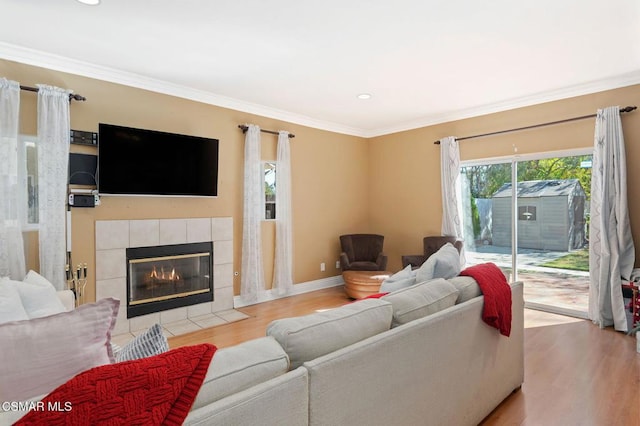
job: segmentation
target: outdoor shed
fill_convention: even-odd
[[[582,248],[586,242],[585,233],[585,210],[586,194],[578,179],[568,179],[566,180],[543,180],[518,182],[518,247],[536,249],[556,251],[565,251]],[[511,183],[507,183],[492,195],[492,203],[493,245],[500,246],[511,246],[511,204],[512,192]]]

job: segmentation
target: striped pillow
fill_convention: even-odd
[[[118,351],[115,357],[117,362],[133,360],[143,358],[160,354],[168,351],[169,349],[167,340],[163,333],[163,330],[160,324],[155,324],[142,334],[136,337]]]

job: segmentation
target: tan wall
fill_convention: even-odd
[[[371,139],[369,150],[370,155],[371,185],[375,190],[371,198],[371,228],[385,235],[385,250],[389,256],[389,268],[397,271],[401,266],[401,254],[422,253],[422,238],[427,235],[440,235],[442,212],[439,146],[432,144],[435,140],[451,135],[461,137],[521,127],[595,113],[597,109],[615,105],[624,106],[637,104],[640,97],[640,85],[627,87],[478,117],[445,123]],[[523,154],[579,148],[589,148],[593,146],[595,119],[586,119],[580,121],[489,137],[460,141],[461,161],[511,155],[515,144],[519,153]],[[640,162],[640,111],[635,111],[622,117],[625,138],[628,172],[628,195],[631,224],[636,245],[636,264],[640,258],[640,173],[637,167]]]
[[[28,85],[43,83],[69,88],[87,97],[87,102],[71,104],[72,129],[96,131],[100,122],[215,138],[220,140],[219,198],[211,199],[170,198],[103,197],[101,206],[94,209],[73,209],[73,262],[87,262],[90,268],[89,299],[93,298],[95,254],[94,229],[96,220],[230,216],[234,218],[235,270],[239,271],[241,259],[243,135],[236,125],[249,122],[274,130],[284,129],[296,134],[291,144],[293,185],[294,283],[301,283],[340,274],[334,267],[339,251],[338,236],[344,233],[375,232],[385,234],[385,251],[389,256],[389,270],[399,270],[401,254],[420,253],[422,236],[440,234],[441,212],[439,147],[432,142],[448,135],[464,136],[501,130],[594,113],[596,109],[612,105],[634,105],[640,97],[640,85],[421,128],[367,140],[311,128],[111,83],[6,61],[0,60],[0,75]],[[466,160],[512,155],[514,144],[520,154],[589,147],[593,144],[594,119],[461,142],[461,159]],[[640,241],[640,187],[634,163],[640,159],[640,111],[623,116],[623,120],[627,149],[629,203],[634,240]],[[21,132],[35,134],[35,94],[25,92],[22,96]],[[274,222],[263,222],[263,235],[265,275],[270,288],[273,258]],[[275,159],[275,136],[263,134],[263,159]],[[27,249],[30,266],[37,268],[36,240],[32,235],[27,237],[31,243]],[[94,148],[72,145],[72,152],[90,152]],[[235,294],[239,294],[239,276],[234,279]],[[326,262],[326,272],[320,272],[320,262]]]
[[[31,86],[41,83],[72,89],[87,98],[87,102],[71,102],[71,127],[78,130],[97,131],[99,122],[220,139],[219,197],[215,198],[103,197],[98,208],[72,208],[73,263],[87,262],[89,266],[88,301],[95,297],[95,220],[232,216],[234,220],[234,270],[240,271],[241,259],[243,156],[244,136],[237,126],[244,123],[253,123],[272,130],[288,130],[297,136],[291,141],[294,245],[294,282],[299,283],[339,275],[335,265],[339,252],[338,235],[354,231],[369,231],[368,193],[361,190],[368,187],[367,143],[365,139],[328,132],[143,90],[8,61],[0,60],[0,76]],[[36,134],[36,94],[23,92],[21,98],[21,133]],[[273,270],[274,222],[264,222],[263,227],[265,276],[270,289]],[[264,159],[275,159],[276,136],[262,134]],[[36,238],[29,234],[26,239],[32,243],[27,248],[29,266],[37,270]],[[72,145],[72,152],[94,153],[96,148]],[[234,279],[235,294],[239,294],[239,276]],[[327,264],[326,272],[320,272],[321,261]]]

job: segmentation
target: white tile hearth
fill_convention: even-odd
[[[164,334],[168,337],[175,336],[207,328],[215,327],[239,321],[250,317],[249,316],[237,310],[232,309],[216,313],[217,314],[209,313],[204,315],[196,316],[190,318],[168,323],[162,325]],[[112,335],[112,342],[122,347],[135,337],[145,332],[150,326],[146,328],[118,334]]]
[[[222,322],[232,322],[237,317],[243,319],[245,315],[233,309],[233,217],[216,217],[211,218],[159,219],[135,220],[116,220],[96,221],[96,299],[115,297],[122,301],[114,335],[132,336],[136,333],[145,330],[155,323],[160,323],[170,335],[183,333],[216,325]],[[212,241],[214,249],[213,257],[214,271],[214,301],[126,319],[126,248]]]

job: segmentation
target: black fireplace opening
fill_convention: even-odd
[[[213,301],[213,242],[196,243],[130,248],[126,249],[127,265],[127,318]]]

